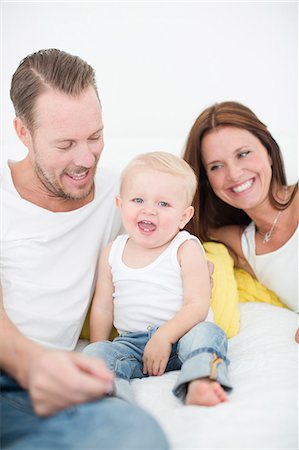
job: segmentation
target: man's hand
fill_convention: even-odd
[[[33,403],[33,407],[36,413],[41,416],[49,416],[74,405],[97,399],[112,391],[114,375],[106,367],[105,363],[99,359],[90,357],[79,353],[49,350],[44,352],[33,361],[30,368],[28,376],[28,389]]]
[[[151,337],[144,349],[143,362],[143,373],[152,376],[162,375],[165,371],[171,352],[172,348],[172,344],[161,334],[161,336],[158,331]]]

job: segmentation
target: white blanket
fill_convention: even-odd
[[[298,346],[293,339],[297,326],[297,315],[291,311],[260,303],[241,304],[241,332],[229,341],[230,376],[234,389],[229,395],[229,402],[212,407],[194,406],[185,406],[171,393],[178,371],[164,374],[163,376],[132,380],[137,403],[149,411],[160,423],[166,433],[173,450],[220,449],[298,449]]]

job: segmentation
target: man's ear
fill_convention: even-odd
[[[122,202],[122,200],[120,196],[116,196],[115,200],[116,204],[117,209],[118,208],[121,208]]]
[[[31,134],[27,127],[24,123],[21,118],[17,117],[16,116],[13,122],[14,127],[17,134],[22,143],[28,148],[31,147],[31,141],[32,143]]]
[[[192,206],[188,206],[184,211],[181,219],[179,228],[182,229],[185,227],[185,226],[190,220],[193,217],[194,213],[194,207]]]

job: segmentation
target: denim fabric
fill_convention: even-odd
[[[214,379],[220,383],[224,389],[228,391],[233,389],[228,377],[228,369],[229,361],[227,357],[227,339],[223,330],[212,322],[203,322],[196,326],[180,339],[177,346],[178,357],[182,364],[182,369],[179,375],[173,390],[174,394],[183,399],[185,398],[188,383],[193,380],[206,377]],[[213,361],[219,358],[219,363],[214,364],[215,372],[213,375]]]
[[[213,378],[219,382],[227,391],[232,388],[228,378],[227,370],[229,362],[226,356],[227,350],[227,341],[225,333],[216,325],[210,322],[202,322],[194,327],[175,344],[172,347],[172,351],[165,372],[182,369],[181,370],[173,391],[176,396],[184,400],[189,382],[196,379],[206,377],[212,378],[212,366],[214,366]],[[149,327],[148,332],[143,332],[123,333],[112,342],[108,341],[97,342],[89,345],[83,350],[85,354],[102,358],[110,369],[116,374],[115,389],[115,395],[128,401],[134,401],[133,391],[129,381],[130,379],[148,377],[143,374],[143,357],[144,347],[157,329],[157,327]],[[214,358],[222,358],[220,360],[213,365]]]
[[[1,397],[0,410],[0,449],[27,450],[37,449],[42,450],[64,449],[73,450],[77,449],[84,450],[91,449],[108,450],[126,450],[130,449],[141,450],[158,449],[165,450],[169,448],[164,435],[155,420],[146,412],[142,409],[117,398],[105,397],[96,401],[83,404],[68,409],[48,418],[40,418],[33,412],[30,399],[27,392],[20,388],[18,384],[3,372],[0,376]],[[142,429],[142,433],[135,431]]]

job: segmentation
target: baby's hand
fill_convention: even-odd
[[[167,340],[165,336],[156,332],[148,342],[144,349],[143,362],[143,373],[152,376],[162,375],[165,371],[171,352],[172,348],[172,344]]]

